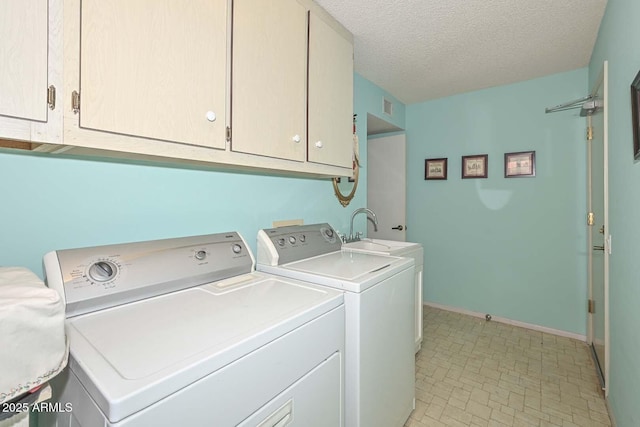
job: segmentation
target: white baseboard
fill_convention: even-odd
[[[578,334],[566,331],[550,328],[543,326],[528,323],[492,315],[491,321],[494,321],[537,331],[559,336],[578,340],[586,343],[587,339],[586,335]],[[431,302],[424,302],[423,305],[467,315],[484,319],[486,315],[485,313],[476,312],[460,308]]]

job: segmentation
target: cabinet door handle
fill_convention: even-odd
[[[208,121],[212,122],[216,120],[216,116],[215,112],[211,111],[209,111],[206,113],[206,117]]]
[[[316,147],[318,148],[322,148],[323,146],[323,142],[321,141],[317,141],[315,144]]]
[[[294,135],[292,139],[293,141],[293,142],[297,143],[301,142],[301,138],[300,135],[296,135],[298,134]]]

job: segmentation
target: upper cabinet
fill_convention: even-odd
[[[284,0],[235,0],[233,14],[233,36],[231,149],[235,151],[298,161],[304,161],[306,157],[307,138],[306,134],[307,76],[307,9],[296,1]]]
[[[79,124],[81,128],[221,149],[225,149],[226,125],[226,98],[227,0],[150,1],[84,0],[81,5],[80,36]]]
[[[352,168],[353,62],[353,46],[351,36],[324,12],[309,2],[302,3],[288,0],[267,0],[256,3],[252,0],[235,0],[233,18],[232,113],[231,150],[280,158],[348,168]]]
[[[308,96],[308,124],[309,146],[308,161],[313,162],[352,168],[353,136],[353,47],[350,35],[339,28],[334,22],[311,10],[309,25],[309,73]]]
[[[47,23],[47,0],[4,0],[3,5],[4,10],[0,14],[0,88],[0,115],[10,116],[31,120],[46,121],[47,117],[46,93],[47,89],[47,44],[48,40]]]
[[[58,153],[140,159],[276,171],[319,176],[351,175],[353,94],[352,36],[311,0],[163,0],[149,1],[99,0],[6,0],[0,3],[0,148],[4,138],[43,143],[37,150]],[[56,87],[57,105],[47,106],[48,87]]]
[[[0,138],[10,138],[28,141],[57,142],[60,138],[60,131],[51,130],[51,135],[46,135],[50,130],[47,122],[56,118],[55,109],[55,92],[59,75],[54,75],[53,62],[49,60],[49,48],[54,57],[56,53],[56,44],[49,45],[49,26],[60,26],[60,20],[55,11],[51,12],[51,23],[47,0],[3,0],[0,4]]]

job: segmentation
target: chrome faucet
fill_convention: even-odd
[[[349,235],[346,242],[351,242],[360,240],[361,233],[358,232],[354,237],[353,232],[353,222],[356,215],[360,213],[367,213],[367,218],[371,218],[374,224],[374,230],[377,231],[378,220],[376,215],[371,209],[365,208],[357,208],[352,214],[350,224],[350,228]]]

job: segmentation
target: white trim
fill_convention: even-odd
[[[492,316],[491,322],[494,321],[541,332],[559,336],[578,340],[587,343],[587,336],[583,334],[578,334],[566,331],[546,327],[501,317],[496,316]],[[486,314],[472,311],[461,308],[450,306],[429,302],[424,302],[424,305],[444,310],[458,313],[480,318],[485,319]]]
[[[610,276],[611,235],[611,234],[607,233],[606,246],[606,250],[604,254],[604,285],[605,345],[605,358],[604,375],[605,385],[604,392],[606,400],[609,394],[610,374],[610,303],[609,298]],[[609,174],[608,170],[609,158],[609,142],[608,138],[609,108],[608,94],[609,90],[608,85],[608,61],[605,60],[603,66],[603,85],[604,127],[603,131],[604,169],[604,225],[605,229],[610,231],[609,216]],[[614,426],[613,417],[610,415]]]

